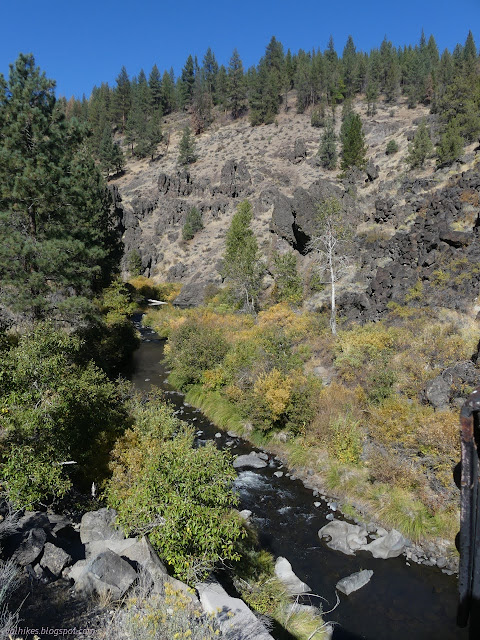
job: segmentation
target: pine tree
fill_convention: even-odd
[[[464,142],[460,134],[457,122],[455,119],[449,122],[443,134],[437,147],[437,162],[438,166],[444,166],[449,165],[456,161],[462,155]]]
[[[11,309],[24,312],[37,319],[47,314],[72,318],[80,307],[86,308],[88,303],[85,297],[105,280],[116,241],[110,214],[110,198],[105,185],[84,142],[86,132],[74,118],[67,122],[55,98],[53,81],[47,79],[36,65],[33,56],[20,55],[11,69],[9,79],[0,94],[0,219],[0,295],[2,303]]]
[[[409,145],[409,153],[406,159],[411,168],[422,167],[425,161],[430,155],[433,149],[433,145],[430,136],[425,119],[423,119],[416,131],[414,138],[413,143]]]
[[[116,79],[116,87],[113,96],[113,111],[116,124],[124,131],[131,106],[131,84],[125,67],[123,66],[120,73]]]
[[[196,207],[192,207],[187,214],[186,218],[185,223],[182,229],[182,236],[185,241],[189,241],[194,237],[196,233],[204,228],[203,224],[202,215]]]
[[[245,308],[250,311],[254,310],[260,286],[260,265],[258,253],[258,244],[251,228],[252,214],[251,204],[246,200],[239,204],[226,235],[226,248],[223,260],[222,275],[233,284],[233,294],[244,302]]]
[[[195,148],[195,143],[192,134],[191,129],[187,126],[183,129],[183,134],[179,146],[179,152],[178,161],[180,165],[185,165],[189,164],[194,163],[197,159]]]
[[[228,70],[228,105],[234,119],[238,118],[245,106],[246,92],[243,65],[237,49],[234,50],[230,59]]]
[[[99,151],[100,166],[104,170],[106,179],[108,179],[112,171],[117,173],[124,169],[125,162],[123,154],[118,144],[114,142],[111,127],[108,123],[105,127]]]
[[[358,114],[354,113],[349,119],[349,122],[342,135],[342,141],[343,145],[342,150],[341,168],[345,170],[351,167],[355,166],[359,168],[364,168],[366,161],[366,150],[364,134],[363,133],[361,120]]]
[[[321,165],[325,168],[331,170],[336,168],[338,156],[336,145],[336,135],[335,135],[333,119],[329,118],[327,121],[325,128],[324,134],[323,134],[318,154]]]
[[[192,114],[191,118],[192,126],[195,136],[205,131],[214,120],[212,111],[213,107],[212,96],[203,73],[199,73],[196,78],[192,103]]]
[[[162,82],[159,70],[155,63],[150,73],[148,82],[151,96],[152,110],[161,109],[162,87]]]
[[[213,52],[209,46],[206,52],[203,61],[203,74],[207,89],[211,96],[212,102],[216,105],[216,98],[215,94],[216,86],[216,78],[218,73],[219,67],[217,61]]]
[[[173,69],[171,73],[165,71],[162,77],[161,92],[160,104],[163,115],[169,115],[175,108],[175,84],[173,76]]]
[[[182,70],[178,85],[178,92],[177,94],[180,101],[180,107],[182,108],[191,104],[193,97],[195,78],[195,66],[199,66],[195,64],[192,55],[189,55]]]
[[[216,104],[222,108],[226,113],[228,105],[228,95],[229,89],[227,71],[224,65],[220,65],[216,79],[216,89],[215,93],[216,97]]]

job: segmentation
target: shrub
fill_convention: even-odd
[[[293,252],[288,252],[283,255],[274,255],[274,265],[275,287],[274,296],[279,303],[283,301],[297,305],[301,303],[303,295],[303,289],[302,280],[297,271],[297,258]]]
[[[311,126],[317,128],[323,127],[325,124],[325,106],[323,102],[313,108],[311,115]]]
[[[203,372],[213,368],[223,360],[229,347],[220,330],[212,328],[204,324],[199,324],[193,319],[189,319],[171,332],[166,351],[166,359],[172,369],[172,379],[180,388],[184,388],[191,384],[201,382]]]
[[[192,207],[187,214],[186,218],[185,223],[182,229],[182,236],[185,241],[189,241],[194,237],[196,233],[204,228],[202,219],[202,215],[196,207]]]
[[[0,355],[0,368],[3,374],[0,378],[0,411],[2,430],[0,449],[2,460],[0,476],[9,498],[18,507],[32,508],[40,502],[63,495],[74,480],[80,483],[81,488],[89,487],[94,479],[98,484],[107,474],[108,451],[126,423],[126,415],[118,388],[91,362],[84,362],[82,355],[83,344],[80,338],[55,330],[50,324],[38,324],[32,333],[21,337],[17,345]],[[62,465],[71,460],[75,461],[75,465]]]
[[[205,447],[193,448],[193,430],[174,416],[171,408],[157,398],[151,397],[145,405],[138,401],[134,410],[135,425],[117,443],[113,452],[112,477],[107,485],[106,496],[109,505],[117,510],[119,522],[127,534],[148,534],[153,545],[179,578],[191,582],[204,578],[218,562],[239,559],[234,543],[245,535],[240,519],[231,508],[237,504],[238,499],[231,490],[235,476],[230,453],[217,450],[213,443],[208,443]]]
[[[392,155],[398,152],[399,148],[398,143],[393,139],[392,139],[387,143],[386,150],[386,155]]]
[[[142,271],[142,261],[141,256],[138,249],[134,249],[129,253],[127,263],[129,272],[132,277],[135,277],[140,275]]]
[[[333,454],[340,463],[357,465],[360,461],[360,456],[362,452],[362,438],[358,422],[352,419],[349,413],[339,417],[332,422],[330,426],[331,430],[331,443]]]

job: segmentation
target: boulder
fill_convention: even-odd
[[[287,587],[287,591],[292,595],[296,595],[311,592],[311,588],[296,576],[289,561],[283,557],[278,557],[275,564],[275,574],[280,581]]]
[[[113,599],[117,600],[122,597],[137,578],[137,574],[129,563],[111,550],[107,549],[105,552],[101,553],[87,563],[75,584],[75,590],[83,592],[87,594],[97,593],[99,595],[105,595],[109,594]]]
[[[60,576],[65,567],[69,565],[72,561],[72,557],[62,549],[47,541],[44,546],[44,550],[43,555],[40,561],[40,565],[45,569],[47,569],[56,577]]]
[[[203,609],[207,614],[214,615],[222,633],[223,637],[232,638],[236,640],[273,640],[273,638],[244,602],[240,599],[229,596],[223,588],[218,582],[212,580],[208,582],[198,583],[196,587],[200,600]]]
[[[251,177],[244,159],[239,161],[231,159],[224,165],[221,171],[221,182],[220,189],[223,194],[233,198],[237,197],[248,192],[251,184]]]
[[[321,539],[325,537],[330,537],[330,541],[327,542],[327,546],[334,550],[338,550],[347,555],[354,555],[354,552],[362,548],[367,542],[367,532],[365,528],[358,525],[353,525],[343,521],[334,519],[319,530],[318,534]]]
[[[134,563],[148,573],[153,583],[153,591],[159,593],[163,593],[163,585],[166,577],[168,577],[167,570],[155,551],[147,537],[143,536],[141,539],[137,540],[122,553],[122,557]]]
[[[292,159],[294,163],[302,162],[307,156],[307,150],[305,140],[302,138],[297,138],[294,144],[293,157]]]
[[[341,592],[348,596],[351,593],[358,590],[367,584],[370,580],[373,575],[373,570],[363,570],[362,571],[354,573],[347,577],[343,578],[337,582],[336,589]]]
[[[370,159],[367,163],[366,168],[367,180],[368,182],[372,182],[379,177],[379,167]]]
[[[196,307],[203,304],[205,296],[205,288],[209,283],[205,281],[199,280],[198,281],[194,275],[193,281],[184,285],[183,286],[178,296],[174,299],[173,304],[176,306],[183,308]]]
[[[247,455],[241,455],[236,458],[233,463],[234,468],[238,469],[247,468],[262,468],[267,466],[267,462],[258,457],[256,453],[254,452]]]
[[[14,560],[21,566],[25,566],[34,562],[38,558],[42,551],[43,551],[47,536],[46,532],[40,528],[35,528],[30,530],[16,551],[13,556]]]
[[[407,539],[403,537],[401,533],[394,529],[393,529],[386,535],[378,538],[362,547],[362,550],[372,553],[373,557],[384,559],[396,557],[402,554],[405,548],[408,543]]]
[[[80,526],[80,534],[81,542],[84,544],[96,541],[113,540],[123,540],[125,535],[119,530],[114,527],[117,515],[116,511],[112,509],[103,508],[97,511],[85,513],[82,518]]]

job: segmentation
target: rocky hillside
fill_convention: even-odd
[[[405,161],[417,124],[426,118],[435,141],[436,121],[425,106],[410,110],[404,102],[393,105],[380,102],[376,115],[367,117],[365,101],[357,100],[353,107],[361,115],[368,149],[367,171],[352,170],[346,175],[320,167],[316,157],[323,129],[310,126],[310,113],[296,114],[294,107],[280,113],[275,124],[251,127],[246,117],[234,121],[220,113],[210,129],[196,138],[197,161],[186,169],[177,164],[179,138],[189,116],[172,115],[163,122],[170,144],[163,143],[157,161],[130,160],[124,174],[112,182],[123,217],[125,252],[124,267],[127,272],[130,252],[139,250],[143,273],[160,282],[181,282],[184,286],[177,303],[189,306],[201,303],[206,283],[221,284],[218,268],[224,249],[224,238],[237,203],[247,197],[253,205],[255,229],[268,272],[271,251],[292,248],[298,252],[300,271],[306,275],[312,267],[307,245],[311,235],[317,204],[332,196],[338,198],[355,235],[350,257],[352,266],[340,289],[340,313],[354,319],[377,319],[391,302],[404,303],[406,295],[446,307],[465,309],[473,306],[480,281],[478,231],[480,184],[477,144],[467,147],[461,161],[448,168],[436,169],[434,159],[428,160],[422,170],[409,170]],[[182,240],[182,229],[188,211],[194,206],[202,212],[204,228],[189,242]],[[307,298],[307,308],[318,309],[325,303],[329,293],[321,292]],[[400,148],[396,154],[386,155],[386,144],[394,139]],[[263,281],[266,289],[273,280],[268,274]],[[342,118],[337,112],[337,133]],[[291,95],[288,104],[294,105],[295,95]]]

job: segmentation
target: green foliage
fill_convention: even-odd
[[[430,135],[424,118],[416,130],[413,142],[409,146],[409,153],[405,161],[410,165],[410,168],[423,167],[425,160],[432,154],[433,146]]]
[[[358,423],[347,414],[336,419],[331,425],[331,443],[333,454],[338,461],[344,464],[350,464],[355,465],[359,464],[362,451],[362,438]]]
[[[301,303],[303,296],[303,289],[302,280],[297,271],[297,258],[293,252],[288,252],[282,255],[276,254],[274,257],[275,297],[278,302],[284,301],[297,305]]]
[[[311,126],[317,128],[325,126],[325,105],[323,102],[313,108],[311,115]]]
[[[459,159],[462,154],[463,150],[464,141],[460,134],[459,128],[456,120],[454,119],[448,123],[445,130],[442,135],[439,143],[437,147],[437,164],[440,166],[447,166]]]
[[[353,113],[352,115],[348,115],[344,121],[345,126],[342,135],[342,140],[343,144],[341,158],[341,168],[345,170],[351,167],[355,166],[362,169],[366,163],[366,153],[365,138],[363,132],[361,120],[359,114]]]
[[[231,490],[235,476],[230,453],[218,451],[212,442],[201,448],[193,448],[193,431],[173,415],[173,409],[154,396],[146,404],[136,400],[133,410],[135,425],[116,445],[113,455],[113,475],[107,486],[106,495],[108,505],[118,510],[118,521],[128,534],[148,533],[153,545],[179,578],[193,582],[203,578],[221,561],[237,560],[236,541],[245,535],[240,519],[231,508],[239,501]]]
[[[387,143],[386,150],[386,155],[392,155],[398,152],[399,148],[398,143],[393,139],[392,139]]]
[[[129,272],[131,276],[136,277],[140,275],[142,271],[142,259],[138,249],[134,249],[128,254],[127,263],[127,267]]]
[[[202,215],[196,207],[192,207],[187,214],[185,222],[182,229],[182,236],[185,241],[191,240],[195,235],[199,231],[203,229]]]
[[[234,119],[238,118],[244,109],[245,108],[246,94],[246,89],[244,75],[243,65],[237,49],[234,49],[229,63],[228,72],[228,104]]]
[[[192,133],[190,128],[186,126],[183,131],[183,134],[179,145],[179,149],[178,164],[183,165],[191,164],[196,162],[197,158],[194,139],[192,137]]]
[[[49,314],[71,321],[78,318],[79,311],[90,307],[87,298],[107,281],[114,263],[118,258],[118,233],[111,217],[111,197],[85,144],[85,129],[74,119],[67,122],[55,98],[53,81],[47,80],[31,56],[21,55],[11,69],[10,78],[5,91],[0,94],[0,133],[2,141],[0,153],[0,289],[2,302],[11,310],[26,313],[37,319]]]
[[[31,508],[46,500],[63,495],[73,480],[84,490],[94,479],[97,483],[105,479],[108,454],[113,442],[126,423],[126,416],[116,388],[92,362],[85,362],[82,352],[83,345],[80,339],[55,330],[48,324],[39,324],[33,332],[19,338],[19,344],[0,354],[0,387],[1,399],[0,420],[2,428],[0,478],[9,498],[17,507]],[[74,465],[62,464],[74,460]]]
[[[335,135],[333,119],[329,118],[326,123],[325,130],[322,137],[320,147],[318,152],[318,156],[321,164],[324,168],[332,170],[336,168],[338,157],[336,143],[336,135]]]
[[[245,200],[239,204],[226,235],[226,248],[223,260],[222,275],[232,282],[236,297],[243,300],[247,310],[253,310],[259,290],[261,268],[258,255],[258,244],[251,228],[252,214],[252,208],[249,202]]]
[[[188,320],[171,332],[166,353],[166,359],[172,370],[171,377],[180,388],[184,388],[189,385],[201,382],[203,371],[213,368],[222,361],[228,350],[228,345],[220,331],[212,329],[204,325],[199,325],[193,320]]]

